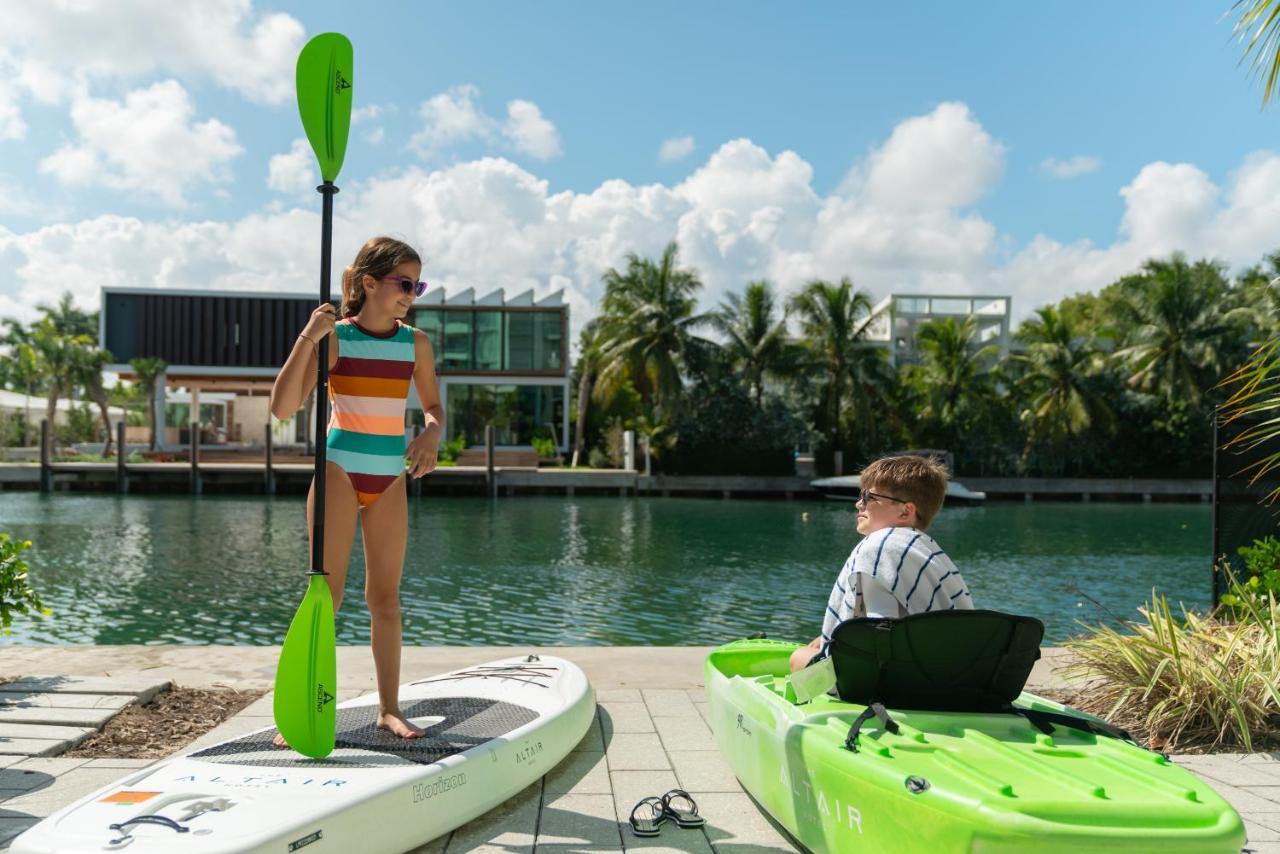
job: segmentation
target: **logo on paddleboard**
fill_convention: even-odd
[[[742,731],[748,735],[751,735],[751,730],[744,725],[744,715],[740,713],[737,716],[737,728]]]
[[[292,842],[288,846],[288,851],[293,852],[298,850],[318,841],[322,838],[322,831],[317,831],[313,833]]]
[[[344,78],[341,71],[337,70],[335,73],[335,94],[340,94],[345,90],[351,88],[351,84]]]
[[[317,684],[316,707],[318,713],[324,711],[324,706],[335,700],[335,695],[328,693],[323,684]]]

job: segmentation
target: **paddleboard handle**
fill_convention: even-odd
[[[187,833],[191,829],[165,816],[148,814],[139,816],[120,823],[109,824],[109,830],[120,831],[133,824],[152,824],[167,827],[179,833]],[[118,840],[113,840],[111,844],[118,844]]]
[[[326,502],[327,440],[328,405],[329,401],[328,350],[329,336],[325,335],[320,341],[318,349],[318,378],[316,390],[315,458],[313,530],[311,567],[306,575],[328,575],[323,566],[324,546],[324,522]],[[326,181],[316,190],[323,195],[320,286],[322,304],[331,302],[330,276],[332,244],[333,197],[340,190],[331,181]]]

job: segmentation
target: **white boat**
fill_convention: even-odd
[[[860,494],[860,477],[855,475],[813,480],[810,485],[829,499],[837,500],[856,501]],[[948,481],[945,503],[950,506],[979,504],[987,500],[984,492],[972,491],[956,481]]]
[[[443,835],[510,798],[553,768],[583,739],[595,714],[594,692],[580,668],[562,658],[529,656],[506,659],[409,683],[400,689],[401,708],[409,719],[428,731],[422,739],[400,739],[376,728],[376,692],[338,705],[337,749],[322,761],[271,746],[275,728],[268,728],[148,766],[56,812],[12,841],[13,854],[64,854],[126,850],[132,854],[223,854],[227,852],[333,852],[370,854],[403,852]]]

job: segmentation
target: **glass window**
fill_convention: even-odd
[[[497,371],[502,369],[502,333],[503,317],[501,311],[476,311],[475,316],[475,352],[474,370]]]
[[[542,371],[560,370],[562,350],[562,325],[560,312],[537,312],[532,315],[534,319],[533,335],[534,369]]]
[[[559,441],[564,442],[561,432],[565,407],[564,387],[505,384],[450,384],[448,393],[448,424],[450,437],[465,436],[468,445],[483,445],[485,425],[492,424],[495,429],[495,444],[505,446],[530,446],[535,436],[549,436],[554,434]]]
[[[996,299],[977,304],[974,310],[974,314],[985,315],[1004,315],[1006,312],[1006,301],[1003,299]]]
[[[417,310],[415,314],[414,325],[426,333],[432,346],[435,359],[435,365],[438,370],[442,365],[444,350],[444,311],[433,310]]]
[[[469,370],[472,366],[472,328],[474,311],[445,311],[444,316],[444,353],[442,365],[446,368]]]
[[[899,297],[896,301],[896,307],[899,312],[904,313],[927,313],[929,309],[928,303],[928,299],[911,297]]]
[[[931,312],[936,315],[967,315],[971,312],[972,301],[968,299],[946,298],[932,298],[931,303]]]
[[[526,311],[520,312],[507,312],[506,323],[506,332],[504,344],[504,369],[511,371],[528,371],[534,369],[534,323],[535,313]]]

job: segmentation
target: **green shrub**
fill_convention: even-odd
[[[553,440],[549,438],[538,437],[534,437],[531,441],[533,447],[540,459],[555,459],[558,455],[558,450]]]
[[[438,451],[438,461],[444,463],[455,463],[467,444],[465,436],[461,435],[453,439],[442,442],[439,446]]]
[[[1244,579],[1235,579],[1228,562],[1224,560],[1219,568],[1231,581],[1228,592],[1222,595],[1220,601],[1226,613],[1237,619],[1247,619],[1252,614],[1265,613],[1265,601],[1267,597],[1280,598],[1280,540],[1272,536],[1255,541],[1253,545],[1240,547],[1237,552],[1244,562]],[[1253,602],[1254,608],[1245,607],[1246,602]]]
[[[15,614],[29,615],[35,613],[46,615],[50,613],[30,586],[28,578],[28,565],[22,558],[22,553],[31,547],[30,541],[15,541],[8,534],[0,533],[0,634],[11,634],[10,626]]]
[[[1075,659],[1064,674],[1090,679],[1089,688],[1075,702],[1082,709],[1123,727],[1153,748],[1165,750],[1194,748],[1255,750],[1280,730],[1280,602],[1273,594],[1242,600],[1239,607],[1246,612],[1239,621],[1229,622],[1183,610],[1182,620],[1174,617],[1166,598],[1153,593],[1151,606],[1138,609],[1144,620],[1126,623],[1127,634],[1108,626],[1092,627],[1089,634],[1066,642]]]

